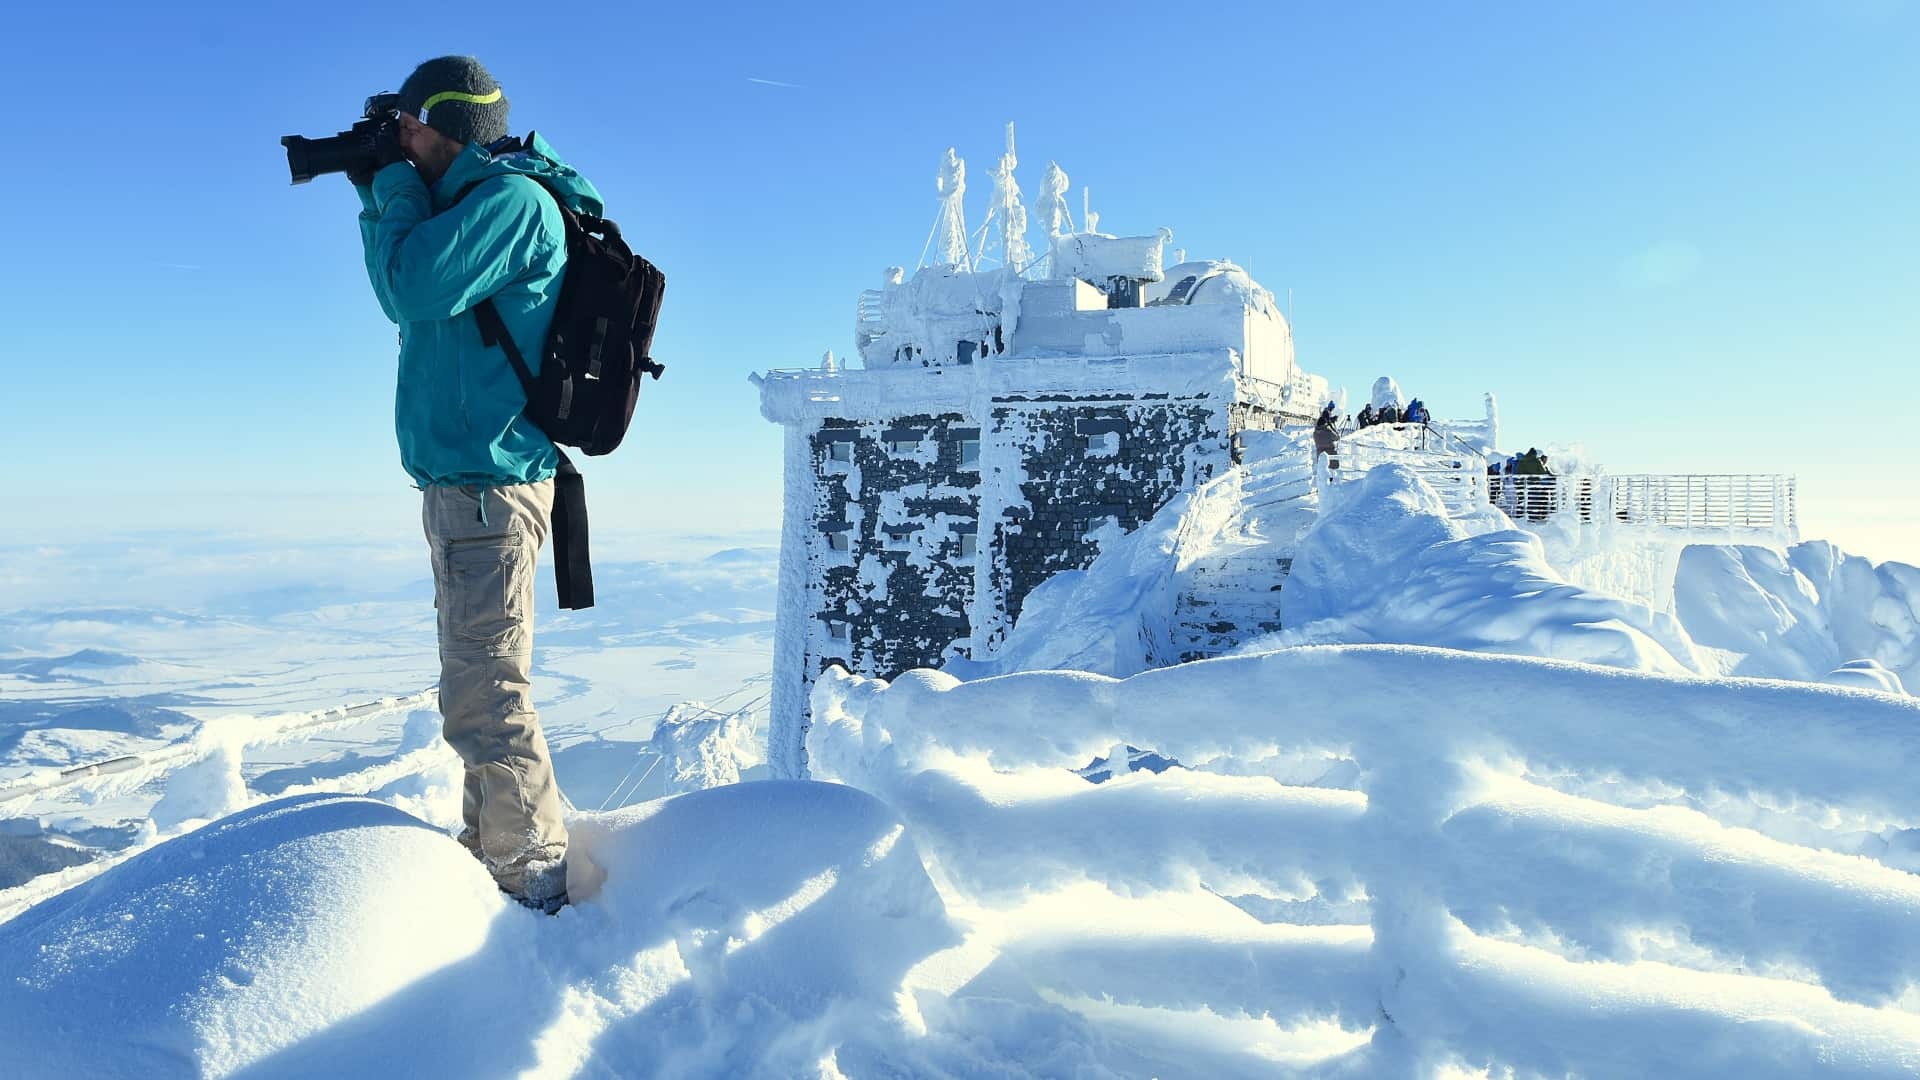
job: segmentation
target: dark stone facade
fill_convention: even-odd
[[[1004,610],[986,645],[996,644],[1017,619],[1026,596],[1042,582],[1061,571],[1085,568],[1100,552],[1090,535],[1113,522],[1122,534],[1135,530],[1177,493],[1206,478],[1208,453],[1221,447],[1215,409],[1210,402],[1164,400],[1114,402],[1110,397],[1083,401],[1036,403],[996,402],[991,421],[994,437],[1011,442],[1025,468],[1020,500],[992,525],[992,573]]]
[[[888,679],[913,668],[936,667],[956,651],[967,654],[1004,636],[1030,590],[1061,570],[1085,568],[1099,553],[1097,534],[1132,532],[1177,493],[1205,479],[1227,455],[1216,402],[1156,395],[1118,401],[1111,394],[1100,397],[995,400],[984,431],[959,413],[913,414],[869,422],[827,418],[809,440],[814,496],[807,552],[810,611],[804,672],[808,683],[829,665]],[[982,463],[1014,467],[1014,476],[982,486]],[[975,604],[977,583],[991,590],[984,604]]]
[[[967,613],[974,591],[973,556],[962,556],[963,536],[978,533],[979,469],[962,463],[963,442],[979,440],[979,431],[958,414],[921,414],[868,423],[828,419],[812,439],[812,471],[816,479],[815,526],[809,560],[819,592],[808,647],[808,675],[838,663],[858,673],[890,678],[908,669],[938,665],[953,643],[970,635]],[[847,461],[835,461],[834,444],[847,444]],[[845,551],[834,550],[836,532],[844,537]],[[844,628],[844,640],[836,640],[835,628]]]

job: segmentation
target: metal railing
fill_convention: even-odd
[[[1325,403],[1314,392],[1312,378],[1296,367],[1286,383],[1241,372],[1237,375],[1242,391],[1250,402],[1270,412],[1305,419],[1315,418]]]
[[[1637,524],[1655,524],[1679,528],[1792,529],[1797,527],[1797,479],[1791,476],[1772,474],[1638,474],[1601,477],[1608,490],[1608,505],[1615,520]]]
[[[202,756],[206,751],[190,741],[161,747],[144,753],[121,756],[24,777],[0,787],[0,801],[34,795],[95,778],[143,770],[150,774],[159,774]],[[383,714],[434,706],[438,700],[437,687],[407,695],[302,713],[260,717],[245,735],[246,746],[263,745],[297,738],[321,728],[355,722]]]
[[[1363,478],[1372,468],[1389,464],[1402,465],[1414,471],[1443,498],[1450,510],[1460,514],[1487,502],[1486,457],[1477,449],[1440,427],[1423,424],[1374,425],[1362,431],[1377,432],[1373,437],[1342,436],[1333,457],[1339,464],[1326,470],[1331,483],[1349,483]],[[1403,437],[1406,445],[1391,445],[1383,441],[1389,431]]]
[[[1574,513],[1582,523],[1602,518],[1623,524],[1683,529],[1715,529],[1790,532],[1797,528],[1797,478],[1778,474],[1605,474],[1596,476],[1498,475],[1489,477],[1489,499],[1518,520],[1543,521],[1563,511]]]

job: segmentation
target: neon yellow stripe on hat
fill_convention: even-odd
[[[491,104],[501,100],[502,90],[497,87],[494,91],[483,95],[478,95],[457,91],[443,91],[430,96],[420,108],[423,113],[440,103],[448,101],[458,101],[480,105]]]

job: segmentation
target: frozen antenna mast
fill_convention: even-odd
[[[1043,175],[1037,210],[1047,229],[1049,238],[1073,232],[1073,223],[1067,202],[1069,183],[1068,175],[1055,163],[1050,161]]]
[[[965,163],[950,146],[946,152],[937,181],[937,188],[941,196],[941,207],[932,239],[938,266],[972,269],[968,251],[968,235],[964,219]]]
[[[1014,175],[1016,164],[1014,124],[1009,121],[1006,126],[1006,149],[994,171],[995,191],[990,217],[998,216],[1000,222],[1004,265],[1016,273],[1025,270],[1033,260],[1032,251],[1026,239],[1027,216]]]

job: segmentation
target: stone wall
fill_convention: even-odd
[[[991,648],[1011,628],[1031,590],[1058,572],[1084,568],[1098,555],[1102,537],[1118,537],[1136,529],[1172,497],[1210,476],[1225,452],[1215,404],[1207,399],[1114,401],[1110,396],[1098,399],[996,400],[989,425],[993,440],[1009,444],[1022,465],[1016,496],[991,525],[990,557],[997,611],[981,613],[980,623],[992,623],[982,643]]]
[[[816,494],[808,546],[810,614],[807,678],[835,663],[861,674],[889,678],[914,667],[938,666],[952,645],[969,637],[968,611],[974,590],[973,556],[962,553],[968,535],[977,535],[979,512],[979,469],[962,461],[963,441],[979,439],[979,431],[957,414],[922,414],[869,423],[829,419],[811,437],[809,449]]]
[[[1086,567],[1106,543],[1138,528],[1175,495],[1209,478],[1229,458],[1222,410],[1213,398],[1144,394],[1133,400],[1101,395],[994,399],[984,424],[957,412],[908,414],[883,420],[826,419],[800,438],[811,495],[804,541],[805,645],[799,675],[796,761],[804,761],[805,700],[818,673],[835,664],[859,674],[890,679],[909,669],[940,666],[951,654],[970,655],[1003,639],[1032,589],[1058,572]]]

